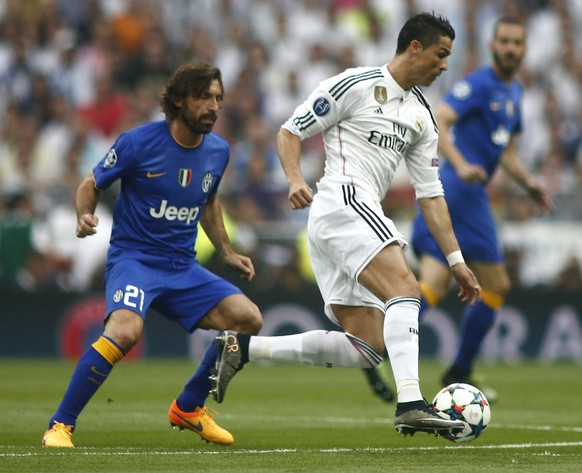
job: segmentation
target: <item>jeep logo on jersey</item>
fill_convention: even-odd
[[[322,97],[321,97],[317,99],[316,99],[313,105],[313,109],[316,115],[319,116],[323,116],[327,114],[329,112],[330,108],[330,104],[326,98]]]
[[[111,148],[107,155],[107,156],[104,163],[104,168],[110,168],[114,166],[117,162],[117,157],[116,152],[114,148]]]
[[[204,193],[208,193],[211,187],[213,179],[212,176],[211,172],[207,172],[204,176],[202,182],[202,189]]]
[[[185,187],[189,185],[191,181],[192,175],[192,170],[190,169],[183,169],[183,168],[179,170],[179,182],[182,187]]]
[[[387,101],[387,90],[385,87],[381,86],[376,86],[374,90],[374,97],[376,101],[382,105],[383,104]]]
[[[179,220],[180,221],[184,221],[189,224],[195,221],[199,212],[199,207],[194,207],[190,208],[186,207],[178,208],[174,206],[168,206],[168,201],[163,199],[159,209],[150,208],[150,214],[152,217],[157,219],[164,218],[169,221]]]

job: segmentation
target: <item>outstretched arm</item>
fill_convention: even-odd
[[[214,194],[204,207],[200,220],[201,225],[211,242],[225,262],[226,265],[240,273],[242,278],[246,280],[252,280],[255,274],[253,263],[249,257],[241,255],[235,252],[230,242],[224,223],[222,211],[222,207],[216,194]]]
[[[418,204],[429,229],[437,242],[441,250],[447,257],[452,275],[458,283],[460,289],[458,295],[463,302],[468,302],[472,304],[481,297],[481,288],[476,278],[473,273],[463,260],[459,245],[453,230],[447,205],[443,196],[418,199]]]

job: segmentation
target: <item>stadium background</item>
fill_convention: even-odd
[[[306,265],[302,236],[306,212],[288,210],[286,182],[278,163],[274,137],[280,125],[318,81],[352,65],[381,65],[394,54],[397,32],[409,14],[428,9],[448,16],[458,32],[448,70],[425,92],[435,105],[448,87],[463,74],[488,61],[487,43],[495,18],[504,13],[520,14],[528,24],[528,52],[520,78],[524,85],[524,132],[519,144],[524,164],[546,185],[557,205],[554,215],[537,217],[524,195],[500,173],[494,180],[491,192],[502,235],[514,289],[483,352],[488,361],[518,362],[526,356],[546,362],[564,359],[582,362],[582,56],[582,0],[163,0],[0,0],[0,356],[74,356],[97,335],[102,314],[102,274],[115,190],[106,193],[98,211],[101,222],[98,236],[78,241],[74,235],[75,217],[73,198],[77,185],[123,130],[159,117],[158,96],[165,81],[179,63],[197,58],[220,66],[226,85],[225,107],[215,129],[232,145],[231,165],[221,188],[231,236],[240,250],[252,256],[258,271],[257,281],[242,287],[265,311],[265,333],[282,333],[330,325],[321,312],[321,302]],[[146,338],[132,356],[198,356],[210,334],[202,333],[189,338],[158,316],[148,317]],[[426,318],[421,347],[425,356],[450,357],[460,308],[452,296],[442,308]],[[413,193],[403,168],[383,204],[406,236],[414,209]],[[320,137],[308,142],[302,164],[310,183],[315,183],[322,170],[323,152]],[[223,276],[231,278],[215,261],[211,250],[200,242],[200,258]]]

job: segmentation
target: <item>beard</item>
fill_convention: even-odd
[[[206,134],[212,131],[215,122],[217,118],[216,114],[211,113],[203,115],[199,117],[192,117],[187,111],[185,112],[182,107],[180,110],[180,117],[186,127],[194,134],[198,135],[202,134]]]
[[[503,75],[505,77],[512,77],[516,73],[519,68],[522,61],[523,55],[520,57],[511,54],[507,54],[504,56],[499,55],[497,52],[493,52],[493,58],[494,62],[498,69]]]

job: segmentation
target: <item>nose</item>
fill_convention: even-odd
[[[209,100],[209,106],[210,110],[217,111],[220,109],[220,100],[216,97],[214,97]]]
[[[448,70],[448,58],[443,58],[443,60],[441,62],[441,67],[440,67],[442,71],[444,71]]]

